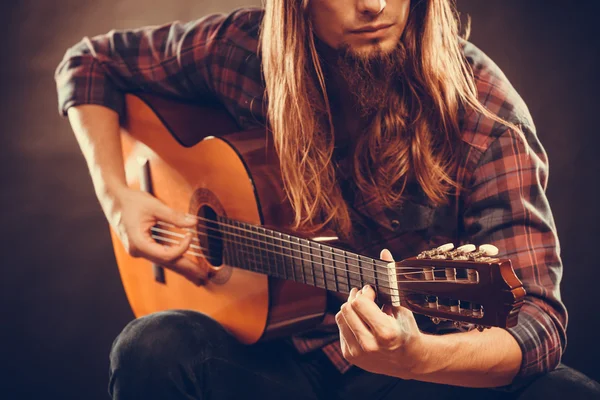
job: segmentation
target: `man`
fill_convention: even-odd
[[[222,102],[243,129],[260,123],[269,127],[279,155],[286,192],[294,210],[297,228],[330,227],[353,243],[357,250],[372,255],[385,246],[402,259],[445,242],[493,243],[511,260],[528,293],[517,327],[480,332],[433,325],[403,308],[379,310],[371,287],[354,288],[344,305],[330,303],[331,314],[316,333],[249,347],[239,344],[211,319],[192,311],[170,311],[132,321],[115,341],[111,354],[110,392],[114,399],[271,398],[397,398],[460,397],[526,398],[563,392],[591,398],[600,392],[596,383],[563,366],[557,369],[566,341],[567,314],[558,292],[562,271],[557,234],[545,194],[548,163],[525,105],[498,68],[480,50],[459,38],[455,11],[450,0],[266,0],[264,10],[238,10],[229,15],[212,15],[188,24],[177,23],[87,38],[68,51],[56,74],[61,112],[68,115],[87,162],[102,209],[130,253],[160,263],[200,285],[207,279],[192,261],[182,256],[191,241],[189,236],[175,247],[164,247],[151,240],[147,230],[159,219],[187,228],[196,224],[144,193],[126,187],[118,131],[124,92],[143,90],[190,100],[209,98]],[[392,260],[391,251],[383,250],[380,258]]]

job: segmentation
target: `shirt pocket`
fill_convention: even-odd
[[[396,234],[401,234],[409,232],[422,231],[429,230],[433,225],[436,212],[436,208],[426,205],[406,200],[400,207],[392,209],[385,209],[377,219],[377,223],[390,231],[392,231]]]

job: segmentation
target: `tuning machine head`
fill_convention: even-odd
[[[483,244],[478,248],[472,244],[465,244],[455,249],[454,243],[447,243],[430,250],[426,250],[420,253],[417,257],[419,259],[439,259],[462,260],[475,260],[479,261],[486,257],[493,257],[495,256],[500,252],[496,246],[489,244]]]

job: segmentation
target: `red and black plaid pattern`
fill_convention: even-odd
[[[550,370],[559,363],[566,341],[567,312],[561,300],[559,288],[562,272],[559,244],[552,215],[545,192],[548,179],[548,160],[526,106],[500,70],[486,55],[470,43],[464,42],[464,52],[474,72],[480,101],[493,113],[519,126],[526,140],[515,132],[475,112],[465,113],[462,118],[462,157],[456,177],[465,189],[447,206],[437,207],[431,206],[417,185],[408,188],[409,199],[398,209],[380,209],[353,191],[352,182],[345,182],[349,203],[353,208],[359,240],[355,250],[376,258],[383,247],[388,248],[398,260],[447,242],[480,244],[493,242],[500,250],[499,256],[511,259],[515,270],[527,290],[527,296],[516,327],[509,329],[523,350],[523,362],[518,378],[524,378]],[[113,31],[105,35],[84,39],[68,51],[56,72],[60,112],[64,114],[69,107],[80,104],[101,104],[123,114],[123,92],[147,91],[189,100],[212,99],[222,102],[243,129],[265,122],[260,61],[257,54],[258,32],[262,11],[258,9],[239,9],[228,15],[211,15],[189,23],[177,23],[128,31]],[[299,351],[306,352],[321,348],[342,373],[351,367],[341,354],[332,311],[324,321],[321,335],[299,336],[291,338]],[[434,326],[428,319],[416,316],[421,330],[441,334],[457,331],[448,325]]]

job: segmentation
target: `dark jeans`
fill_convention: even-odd
[[[514,393],[489,389],[474,389],[405,380],[369,373],[354,367],[345,374],[340,374],[320,350],[302,356],[286,341],[277,341],[248,346],[239,343],[222,329],[219,324],[202,314],[190,311],[168,311],[154,314],[132,321],[115,340],[110,357],[111,361],[109,391],[114,400],[141,399],[147,400],[190,399],[362,399],[418,399],[422,398],[451,399],[549,399],[567,397],[574,399],[600,399],[600,385],[579,372],[562,365],[556,370],[541,377]]]

